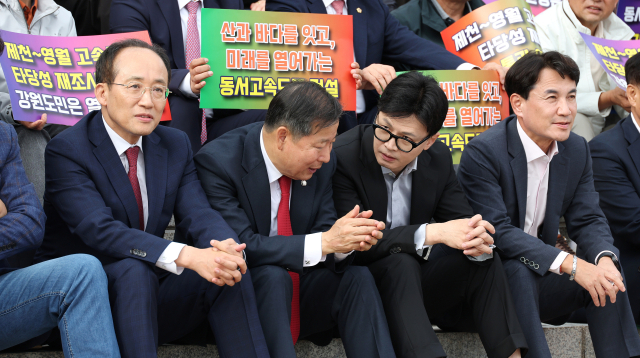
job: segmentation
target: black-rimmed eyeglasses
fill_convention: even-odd
[[[402,151],[407,153],[411,151],[432,137],[432,135],[429,135],[418,143],[416,143],[406,138],[395,135],[385,128],[377,124],[373,124],[374,130],[374,136],[382,142],[387,142],[393,138],[395,138],[397,148]]]

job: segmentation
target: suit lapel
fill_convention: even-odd
[[[435,173],[430,173],[428,169],[431,159],[430,154],[425,151],[418,156],[418,163],[416,171],[413,172],[412,177],[411,207],[410,220],[410,224],[430,223],[431,217],[427,217],[429,212],[428,208],[432,208],[431,212],[435,207],[435,191],[428,189],[436,187]]]
[[[260,140],[261,126],[255,126],[247,135],[245,139],[242,163],[247,173],[242,179],[244,189],[250,204],[252,213],[259,233],[265,236],[269,236],[270,230],[270,208],[271,198],[269,181],[266,167],[260,147]]]
[[[365,169],[360,171],[361,181],[369,201],[370,208],[373,212],[373,218],[387,223],[387,216],[388,194],[381,167],[376,160],[373,150],[373,126],[365,129],[361,142],[360,155],[362,165]]]
[[[157,0],[158,4],[169,27],[172,55],[175,63],[178,69],[186,68],[186,61],[180,14],[179,15],[180,10],[177,1],[171,0],[172,1],[164,0]]]
[[[145,162],[145,169],[148,203],[148,218],[145,232],[154,233],[164,204],[166,189],[168,158],[168,153],[166,149],[159,145],[160,138],[157,134],[153,133],[143,138],[143,151]]]
[[[327,14],[326,9],[326,8],[323,1],[321,0],[307,0],[308,7],[309,13]]]
[[[306,233],[308,225],[312,215],[312,209],[314,206],[314,201],[318,179],[315,176],[307,181],[307,185],[303,187],[300,181],[292,180],[292,186],[290,204],[290,218],[293,235],[301,235]]]
[[[621,124],[623,133],[629,145],[627,149],[629,154],[632,159],[639,174],[640,174],[640,139],[640,134],[637,129],[635,125],[631,116],[626,117]]]
[[[527,182],[528,174],[526,154],[517,130],[517,118],[514,116],[507,124],[507,139],[508,151],[512,158],[510,164],[512,169],[516,191],[516,196],[518,205],[519,219],[519,228],[523,229],[526,216]]]
[[[138,207],[130,181],[119,156],[103,124],[101,112],[99,110],[91,120],[88,125],[89,136],[90,140],[95,146],[93,152],[99,162],[102,166],[125,210],[129,221],[130,228],[140,228]]]
[[[354,51],[355,57],[361,68],[365,68],[367,59],[366,57],[367,49],[367,23],[366,14],[363,12],[358,12],[357,10],[360,6],[360,0],[348,0],[347,7],[349,15],[352,15],[353,19],[353,29]]]
[[[558,142],[558,154],[553,157],[549,166],[549,175],[547,199],[547,203],[545,215],[542,239],[548,244],[555,245],[559,224],[558,218],[562,216],[561,210],[567,182],[568,178],[569,164],[564,152],[564,144]]]

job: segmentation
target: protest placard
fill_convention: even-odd
[[[633,39],[637,41],[640,37],[640,0],[620,0],[618,3],[617,16],[624,21],[627,25],[631,27],[635,34]]]
[[[636,40],[618,41],[599,38],[580,33],[588,47],[608,75],[612,77],[616,83],[618,87],[626,91],[627,85],[624,66],[630,57],[637,54],[640,49],[640,43]]]
[[[481,7],[466,15],[441,32],[446,49],[470,63],[482,67],[487,63],[493,62],[509,68],[520,58],[530,51],[541,52],[540,43],[529,5],[523,0],[500,0]]]
[[[550,7],[554,5],[562,2],[562,0],[526,0],[526,3],[529,4],[532,13],[535,16],[544,11]],[[484,0],[485,4],[487,4],[497,1],[495,0]],[[638,1],[636,0],[630,0],[633,1]],[[621,2],[623,1],[625,0],[621,0]]]
[[[37,121],[43,113],[47,113],[47,122],[54,124],[73,125],[92,110],[98,110],[102,108],[94,96],[95,80],[95,64],[104,49],[114,42],[129,38],[136,38],[151,43],[147,31],[120,34],[76,37],[65,37],[43,36],[15,33],[4,30],[0,32],[5,45],[5,52],[0,58],[0,62],[8,85],[14,119],[24,121]]]
[[[419,71],[424,75],[431,76],[438,82],[445,93],[449,102],[448,112],[438,139],[448,146],[451,152],[454,164],[459,164],[461,155],[469,141],[509,115],[508,99],[499,82],[499,75],[494,71],[484,71],[470,70],[466,71],[444,70],[435,70],[431,71]]]
[[[336,16],[332,15],[211,9],[202,9],[202,56],[208,58],[213,76],[208,79],[201,92],[200,104],[201,108],[252,109],[267,109],[272,98],[289,82],[299,80],[309,80],[319,84],[340,101],[346,111],[356,110],[356,97],[355,82],[350,72],[353,59],[353,24],[351,15]]]

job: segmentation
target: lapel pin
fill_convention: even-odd
[[[307,184],[306,180],[302,180],[301,183],[301,184],[304,188]]]
[[[357,9],[356,9],[358,13],[362,13],[362,9],[358,7]]]

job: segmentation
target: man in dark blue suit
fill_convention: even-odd
[[[585,307],[591,336],[597,357],[631,357],[640,355],[640,339],[633,319],[618,260],[619,251],[614,245],[606,220],[598,205],[598,194],[594,189],[590,155],[586,141],[570,131],[577,110],[576,87],[581,73],[573,60],[557,52],[548,52],[544,54],[529,54],[520,59],[507,73],[505,84],[514,114],[471,141],[462,156],[458,176],[472,208],[495,226],[494,239],[508,277],[517,314],[529,347],[528,357],[552,358],[540,322],[563,324],[574,310]],[[560,217],[564,217],[570,237],[578,244],[578,256],[568,254],[555,247]]]
[[[439,45],[420,37],[398,22],[390,13],[388,6],[381,0],[307,0],[268,0],[266,6],[266,11],[280,11],[310,13],[348,15],[353,15],[353,38],[355,61],[352,72],[357,81],[357,112],[345,112],[340,124],[339,134],[359,124],[372,124],[377,112],[377,102],[382,90],[396,75],[394,68],[380,63],[402,63],[414,69],[432,69],[436,70],[471,69],[477,68],[449,52]],[[503,79],[506,69],[496,64],[488,64],[482,69],[497,70]]]
[[[298,337],[328,343],[335,327],[340,332],[348,357],[395,357],[382,304],[373,279],[367,268],[350,266],[352,250],[367,250],[381,238],[385,223],[370,219],[372,211],[358,213],[358,205],[338,221],[332,198],[332,176],[337,165],[331,151],[342,110],[339,102],[314,82],[296,82],[288,85],[274,97],[270,104],[264,125],[256,123],[232,131],[205,146],[195,157],[199,177],[212,207],[219,211],[238,235],[241,242],[246,243],[247,262],[251,269],[258,305],[258,310],[271,356],[280,358],[295,357],[294,345]]]
[[[640,129],[638,120],[640,119],[640,57],[633,56],[625,65],[625,70],[627,82],[627,97],[631,105],[631,114],[620,122],[613,128],[597,136],[589,142],[593,163],[595,189],[600,195],[600,206],[608,220],[613,237],[615,246],[619,249],[621,264],[625,272],[629,294],[629,298],[635,321],[640,324],[640,164]]]
[[[110,28],[112,33],[119,33],[137,31],[148,31],[153,43],[161,46],[169,56],[172,75],[168,87],[172,92],[169,97],[169,102],[172,116],[171,127],[177,128],[187,133],[191,142],[192,149],[197,152],[205,141],[211,140],[232,129],[251,123],[264,120],[265,110],[252,110],[248,111],[221,109],[205,110],[206,124],[203,129],[203,110],[199,108],[199,90],[205,85],[202,81],[211,75],[210,68],[205,59],[200,58],[200,13],[202,8],[244,9],[243,0],[113,0],[111,7]]]
[[[158,125],[166,100],[170,75],[169,61],[162,48],[137,40],[126,40],[111,45],[101,56],[96,65],[96,96],[103,110],[91,112],[75,125],[50,142],[45,153],[46,168],[45,212],[47,216],[45,239],[36,256],[37,261],[78,253],[90,253],[99,259],[107,275],[112,314],[121,354],[125,357],[156,357],[158,344],[174,341],[189,333],[206,320],[211,326],[222,357],[269,357],[256,308],[254,292],[242,253],[245,245],[238,244],[236,234],[208,204],[196,173],[188,138],[180,131]],[[184,243],[167,241],[162,236],[173,214],[176,220],[176,234]]]

